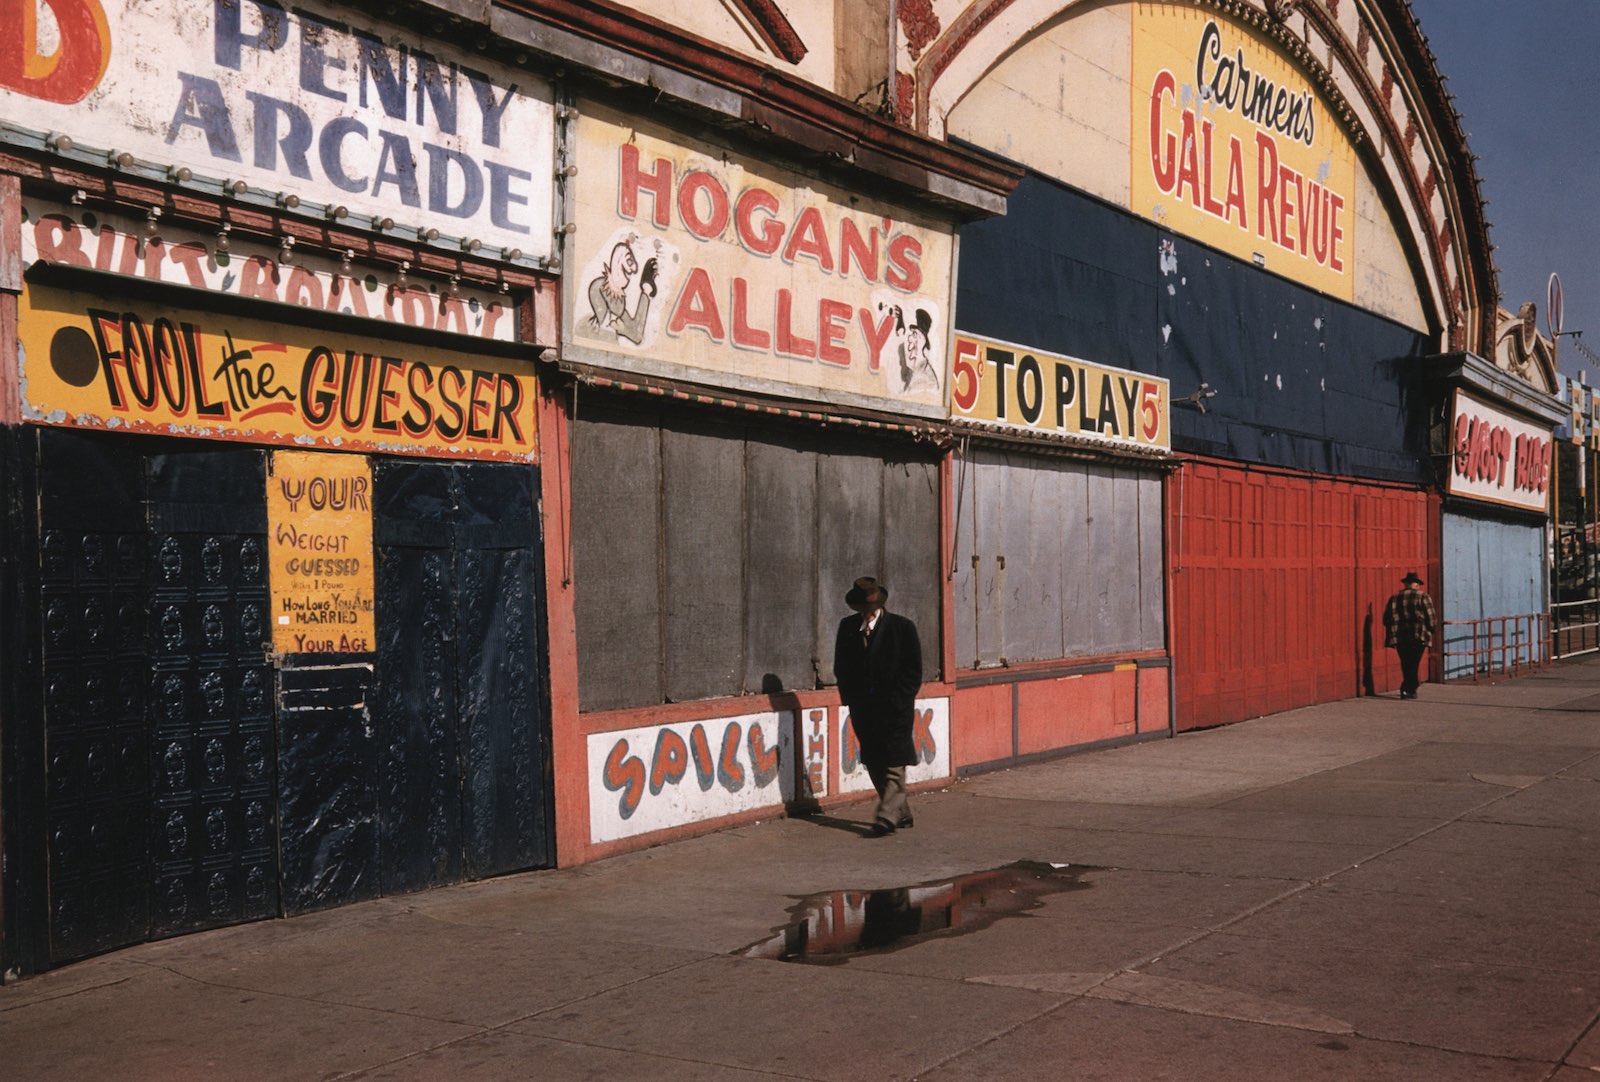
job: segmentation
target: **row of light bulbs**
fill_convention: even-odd
[[[139,255],[143,256],[146,244],[158,236],[163,208],[150,206],[136,242]],[[297,237],[284,233],[278,237],[278,251],[274,261],[281,266],[293,265],[296,257],[294,249]],[[224,221],[218,230],[214,244],[214,252],[224,254],[230,252],[233,223]],[[346,248],[342,250],[338,274],[347,279],[353,277],[355,249]],[[393,287],[397,289],[407,289],[409,284],[410,260],[398,261]],[[461,275],[449,275],[447,293],[453,298],[459,296]],[[79,188],[69,199],[75,207],[87,203],[88,193]],[[502,279],[498,290],[503,294],[509,292],[509,284]],[[468,242],[465,250],[472,251],[481,246],[476,240]],[[286,207],[298,206],[298,198],[289,195]],[[521,249],[510,249],[509,260],[520,257]],[[438,231],[429,229],[427,240],[437,237]],[[553,259],[547,262],[552,268],[559,263]]]
[[[70,152],[76,144],[69,134],[54,131],[45,137],[45,147],[60,153]],[[112,150],[107,152],[107,163],[121,169],[130,168],[137,161],[131,153]],[[222,189],[225,194],[240,198],[251,191],[247,181],[236,179],[223,182]],[[178,183],[187,183],[195,177],[190,167],[180,165],[167,168],[167,178]],[[274,199],[275,204],[291,211],[299,208],[302,201],[295,193],[281,192]],[[370,220],[371,228],[382,233],[392,232],[397,224],[392,217],[373,215]],[[416,226],[417,241],[432,244],[441,238],[440,230],[427,226]],[[351,214],[345,205],[326,205],[324,216],[337,223]],[[460,238],[459,243],[462,252],[477,253],[484,250],[484,243],[476,238]],[[521,260],[524,254],[521,248],[506,246],[499,250],[499,257],[508,263]],[[280,247],[280,263],[292,263],[293,238],[285,236]],[[151,208],[145,231],[147,236],[154,236],[156,220],[161,212],[160,208]],[[225,223],[218,235],[217,251],[227,251],[227,231],[232,227]],[[569,165],[556,171],[559,177],[576,176],[577,166]],[[552,256],[544,261],[545,269],[559,270],[560,258]],[[576,226],[569,223],[555,229],[556,236],[574,232]],[[73,195],[74,205],[83,203],[87,194],[80,190]]]
[[[163,213],[162,207],[150,207],[137,242],[139,255],[143,257],[145,245],[159,234],[159,221]],[[296,237],[286,234],[279,237],[279,249],[274,261],[283,267],[294,264]],[[224,221],[217,232],[214,247],[216,253],[226,254],[230,251],[232,223]],[[338,275],[348,279],[353,277],[355,250],[345,247],[342,251]],[[409,287],[410,261],[398,261],[393,287],[402,290]],[[453,298],[459,296],[461,275],[450,275],[448,281],[447,294]],[[83,205],[87,200],[87,193],[80,189],[74,192],[70,200],[73,205]],[[499,293],[509,293],[509,284],[502,280],[499,285]]]

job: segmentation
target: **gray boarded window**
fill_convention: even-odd
[[[955,658],[958,669],[1162,649],[1165,643],[1161,479],[1155,472],[986,448],[974,448],[955,464],[959,499],[954,552]]]
[[[583,400],[571,436],[573,548],[580,707],[585,712],[832,685],[832,647],[838,621],[848,614],[842,596],[856,575],[876,574],[891,586],[890,608],[911,617],[919,625],[928,679],[939,674],[940,618],[938,465],[935,456],[904,442],[876,439],[846,426],[815,429],[764,420],[742,422],[711,411],[655,408],[609,395]]]

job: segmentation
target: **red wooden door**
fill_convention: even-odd
[[[1176,543],[1172,576],[1174,656],[1180,730],[1204,727],[1356,695],[1368,688],[1388,691],[1399,684],[1392,653],[1382,648],[1382,605],[1407,568],[1425,568],[1428,504],[1423,492],[1189,460],[1174,480],[1177,498],[1167,501]]]

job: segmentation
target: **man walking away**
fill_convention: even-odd
[[[889,589],[872,577],[857,578],[844,601],[857,614],[843,619],[838,626],[833,665],[841,699],[846,707],[860,747],[860,756],[879,797],[870,836],[881,837],[914,825],[905,790],[906,767],[916,761],[914,742],[915,698],[922,682],[921,648],[917,630],[910,618],[884,611]]]
[[[1414,572],[1410,572],[1402,579],[1403,587],[1388,600],[1383,618],[1386,631],[1386,644],[1396,649],[1402,669],[1401,699],[1416,699],[1419,685],[1419,667],[1422,656],[1432,641],[1436,625],[1435,610],[1430,597],[1422,589],[1422,579]]]

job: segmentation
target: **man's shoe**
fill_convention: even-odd
[[[914,827],[914,817],[909,812],[901,818],[897,824],[897,829],[910,829]]]
[[[879,838],[893,834],[896,830],[895,825],[882,821],[875,821],[867,833],[865,837],[875,838]]]

